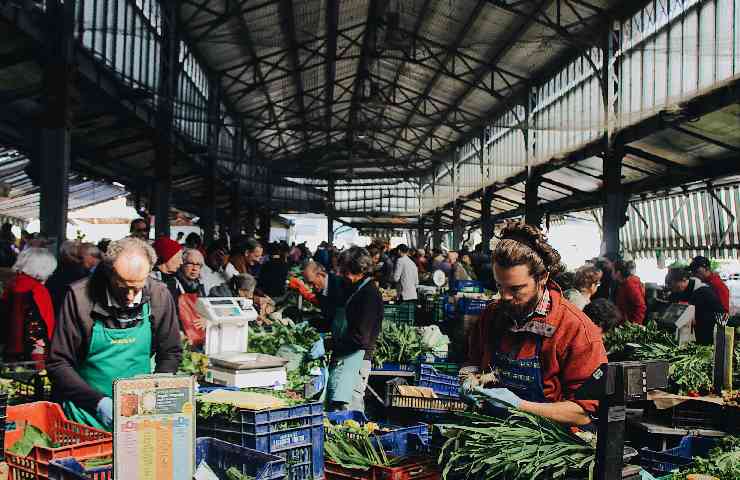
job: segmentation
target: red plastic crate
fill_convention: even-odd
[[[60,406],[50,402],[37,402],[28,404],[7,407],[7,422],[16,424],[14,430],[5,430],[6,458],[13,480],[49,480],[48,465],[51,460],[72,457],[82,460],[95,457],[112,455],[112,437],[110,433],[67,420]],[[24,428],[28,423],[47,433],[54,443],[62,445],[58,448],[34,447],[28,457],[21,457],[6,451],[22,438]]]
[[[390,467],[378,466],[374,466],[367,470],[363,470],[346,468],[329,460],[325,460],[325,480],[438,480],[442,477],[440,471],[434,460],[430,458],[410,458],[405,460],[401,465]]]

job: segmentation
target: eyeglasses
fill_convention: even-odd
[[[184,266],[188,266],[201,268],[203,265],[202,263],[186,262],[185,261]]]

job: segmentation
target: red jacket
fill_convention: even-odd
[[[551,331],[544,334],[540,356],[545,396],[551,402],[569,400],[578,404],[587,412],[594,413],[598,406],[598,401],[584,400],[575,400],[575,393],[600,365],[608,362],[600,331],[593,322],[578,308],[566,301],[558,287],[550,283],[548,287],[551,302],[550,313],[540,321],[547,325],[543,328]],[[494,332],[500,331],[496,327],[498,319],[496,313],[496,304],[492,303],[485,309],[478,326],[478,331],[471,335],[469,352],[467,365],[475,366],[488,371],[494,352]],[[532,357],[536,351],[536,334],[526,334],[517,358]],[[521,335],[504,329],[500,343],[502,353],[510,352]]]
[[[645,289],[639,277],[635,275],[630,275],[624,282],[618,285],[615,297],[615,302],[623,316],[625,321],[629,321],[636,324],[643,325],[645,321],[646,312],[647,308],[645,298]]]
[[[2,297],[2,302],[6,305],[8,316],[4,319],[6,323],[5,330],[7,344],[5,353],[14,356],[23,355],[28,345],[25,344],[29,336],[39,332],[29,331],[31,327],[30,323],[37,321],[43,321],[46,332],[45,346],[48,350],[50,340],[52,339],[55,327],[55,321],[54,310],[49,292],[41,282],[23,273],[18,273],[7,285]]]
[[[709,277],[705,282],[712,287],[720,301],[726,313],[729,313],[729,303],[730,297],[728,288],[717,273],[712,272]]]

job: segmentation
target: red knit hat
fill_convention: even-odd
[[[181,245],[167,236],[162,236],[155,240],[153,247],[158,257],[159,262],[163,264],[167,262],[182,249]]]

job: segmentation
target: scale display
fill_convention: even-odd
[[[129,480],[179,480],[192,478],[195,462],[195,383],[192,376],[155,375],[117,380],[114,385],[114,477]]]

